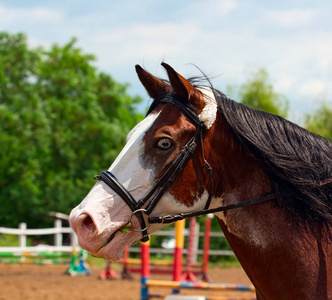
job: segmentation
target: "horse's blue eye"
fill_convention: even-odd
[[[162,150],[167,150],[172,146],[172,142],[168,139],[167,138],[163,138],[159,140],[157,144],[157,148],[161,149]]]

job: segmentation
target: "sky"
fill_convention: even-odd
[[[192,0],[98,0],[92,1],[50,0],[0,0],[0,30],[12,33],[22,32],[26,33],[30,47],[44,46],[47,50],[53,43],[66,44],[73,36],[78,38],[77,45],[87,53],[93,54],[97,57],[96,65],[98,69],[111,75],[117,81],[130,84],[129,94],[142,96],[145,100],[141,107],[146,108],[149,98],[137,78],[134,67],[138,63],[154,75],[164,78],[167,77],[160,63],[165,61],[185,77],[201,75],[196,66],[211,78],[215,88],[225,92],[228,86],[239,86],[247,81],[252,73],[263,67],[268,73],[272,84],[276,92],[284,95],[290,101],[290,110],[289,119],[300,124],[304,114],[310,113],[319,107],[321,101],[332,101],[332,1],[280,0],[269,1],[257,0]],[[236,94],[226,94],[237,101]]]

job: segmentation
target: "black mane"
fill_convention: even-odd
[[[218,91],[214,90],[217,99],[219,115],[224,118],[243,148],[260,163],[264,166],[276,188],[276,192],[287,208],[306,225],[310,226],[314,223],[328,227],[332,217],[332,144],[324,138],[309,131],[278,116],[252,109],[248,107],[229,99]]]

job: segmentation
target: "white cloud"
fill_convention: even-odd
[[[318,11],[313,9],[294,9],[290,10],[265,10],[265,14],[266,22],[269,22],[277,26],[284,27],[297,27],[306,25],[315,20],[315,19],[318,15]]]
[[[316,99],[320,98],[324,95],[328,94],[330,82],[326,82],[325,80],[314,78],[307,78],[299,87],[299,95],[308,97],[308,96],[316,100]]]
[[[63,12],[57,10],[53,10],[47,9],[41,7],[29,8],[12,8],[0,6],[0,25],[4,24],[8,25],[18,23],[23,23],[27,22],[31,23],[48,22],[46,23],[55,22],[59,22],[63,16]]]
[[[264,4],[253,1],[217,0],[191,1],[189,6],[182,3],[170,5],[169,10],[159,12],[157,3],[142,0],[139,4],[139,10],[132,8],[126,11],[124,1],[120,7],[112,4],[112,10],[86,9],[81,13],[77,12],[73,15],[60,4],[54,9],[49,9],[42,6],[35,8],[13,8],[0,6],[0,29],[23,31],[27,33],[30,44],[34,46],[41,45],[47,46],[54,42],[64,44],[73,36],[79,37],[79,45],[85,52],[95,54],[98,60],[97,64],[100,69],[112,74],[118,81],[131,82],[133,94],[142,91],[133,68],[134,64],[139,63],[158,76],[164,77],[164,73],[159,64],[163,59],[184,75],[199,75],[199,71],[187,64],[194,63],[210,76],[222,75],[213,80],[214,85],[224,91],[227,85],[241,84],[247,79],[245,71],[256,70],[263,67],[267,69],[277,92],[284,94],[295,105],[305,102],[312,104],[321,93],[329,93],[329,84],[332,80],[332,32],[319,26],[325,9],[319,6],[312,10],[301,5],[294,9],[286,9],[280,6],[275,10],[265,8]],[[324,19],[326,24],[332,27],[331,19]]]
[[[138,24],[124,28],[99,32],[96,35],[89,37],[89,45],[98,45],[98,49],[102,49],[104,62],[109,63],[123,63],[148,56],[159,57],[159,58],[165,55],[171,55],[180,53],[182,49],[188,49],[192,42],[197,36],[199,34],[197,29],[194,24],[186,23],[181,23],[177,24],[171,23],[162,23],[151,26],[153,25],[147,24]],[[113,52],[116,56],[110,58],[109,52]]]
[[[226,15],[230,13],[237,8],[239,4],[238,1],[232,0],[206,0],[202,1],[196,1],[190,5],[189,5],[188,9],[189,13],[185,14],[184,17],[193,15],[198,19],[204,18],[208,21],[211,21],[210,17],[219,17],[219,18]]]
[[[330,90],[330,86],[332,71],[332,34],[304,33],[296,37],[296,42],[292,41],[292,36],[274,39],[273,48],[280,55],[274,62],[270,62],[270,71],[275,75],[279,76],[279,87],[283,89],[287,94],[302,98],[305,96],[313,101],[320,95]]]

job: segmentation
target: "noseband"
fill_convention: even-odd
[[[170,97],[165,97],[158,101],[155,101],[148,112],[148,114],[160,103],[170,103],[176,106],[188,119],[196,127],[196,131],[194,135],[181,150],[170,166],[145,197],[137,201],[134,198],[130,193],[116,178],[110,171],[103,171],[98,175],[93,178],[104,182],[116,193],[122,198],[132,211],[128,224],[123,227],[135,231],[142,232],[142,237],[141,241],[145,242],[149,240],[147,229],[153,223],[159,223],[167,224],[190,217],[194,217],[206,214],[229,210],[263,202],[276,198],[274,193],[269,194],[240,203],[228,205],[221,207],[209,209],[214,189],[212,177],[212,170],[208,162],[205,160],[202,134],[205,129],[205,125],[199,119],[196,113],[179,101]],[[176,177],[185,167],[191,158],[195,150],[198,143],[201,143],[202,156],[204,163],[204,167],[209,177],[210,182],[209,195],[203,210],[189,213],[182,213],[178,215],[157,217],[149,217],[147,226],[142,213],[150,215],[162,197],[171,185]],[[135,215],[140,224],[141,229],[137,229],[132,226],[131,218]],[[123,228],[119,231],[124,231]],[[145,208],[142,207],[147,204]]]

